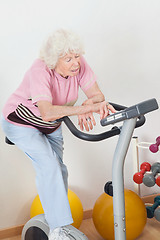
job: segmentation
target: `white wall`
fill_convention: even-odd
[[[78,1],[74,0],[61,0],[57,1],[53,0],[13,0],[0,0],[0,27],[1,31],[0,42],[0,78],[1,84],[0,111],[9,96],[20,83],[25,72],[37,56],[41,44],[44,38],[51,32],[59,27],[73,29],[83,37],[86,48],[86,58],[89,63],[97,75],[98,82],[106,97],[106,99],[123,105],[131,105],[147,99],[155,97],[159,103],[160,49],[159,45],[160,41],[160,4],[159,0],[85,0]],[[106,181],[111,180],[111,167],[113,155],[118,136],[99,143],[87,143],[79,140],[72,136],[65,127],[63,127],[65,144],[64,160],[68,167],[69,171],[69,182],[70,188],[76,192],[82,201],[85,210],[92,208],[97,198],[103,191],[103,187]],[[0,159],[1,163],[0,172],[0,228],[5,228],[25,223],[29,218],[29,211],[31,203],[36,193],[34,181],[35,174],[30,160],[14,146],[9,146],[4,143],[4,134],[0,129]],[[159,118],[160,120],[160,112],[159,110],[147,115],[147,123],[140,129],[135,130],[135,134],[139,137],[140,141],[147,141],[152,142],[160,133]],[[126,161],[125,170],[125,186],[133,189],[132,174],[133,176],[132,163],[132,152],[130,148]],[[146,151],[142,160],[146,160],[151,162],[158,161],[159,155],[155,155],[151,154]],[[144,195],[154,191],[158,192],[159,188],[148,189],[144,188]],[[95,132],[102,131],[101,127],[97,126]],[[80,104],[84,96],[81,92],[79,102]]]

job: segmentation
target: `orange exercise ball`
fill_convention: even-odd
[[[83,207],[81,202],[77,195],[72,191],[69,188],[68,193],[68,198],[71,210],[73,220],[73,224],[72,225],[77,228],[79,228],[82,222],[83,218]],[[31,218],[37,215],[45,213],[44,212],[40,199],[38,194],[34,199],[31,206],[30,212],[30,216]]]
[[[126,239],[129,240],[133,240],[137,238],[142,232],[145,226],[147,219],[147,215],[145,206],[142,200],[137,194],[130,190],[125,190],[125,201],[126,233]],[[93,213],[93,221],[96,228],[100,235],[106,240],[114,240],[114,227],[113,206],[113,198],[104,192],[97,200],[94,206]]]

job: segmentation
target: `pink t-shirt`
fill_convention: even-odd
[[[96,79],[94,74],[92,70],[83,57],[81,57],[80,66],[81,64],[80,70],[78,75],[73,77],[64,78],[56,72],[54,70],[50,70],[46,65],[44,61],[37,59],[26,73],[22,82],[15,92],[10,96],[3,109],[3,114],[6,120],[14,124],[37,128],[43,132],[48,133],[48,131],[44,131],[44,129],[50,129],[49,132],[51,132],[51,129],[59,126],[60,123],[46,122],[41,119],[40,113],[36,103],[41,100],[45,100],[50,102],[54,105],[74,105],[78,97],[78,91],[80,86],[84,92],[88,89],[95,83]]]

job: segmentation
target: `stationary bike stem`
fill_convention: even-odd
[[[125,209],[124,188],[124,165],[125,159],[128,149],[133,133],[136,124],[137,118],[133,118],[133,119],[126,120],[124,121],[116,148],[113,159],[112,166],[112,174],[113,194],[113,199],[114,219],[114,229],[115,239],[118,240],[125,240],[126,238],[126,230],[125,213]]]

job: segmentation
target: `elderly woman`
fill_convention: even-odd
[[[62,30],[58,30],[51,35],[44,44],[40,52],[39,58],[35,60],[33,64],[26,73],[23,80],[18,88],[10,97],[4,107],[1,125],[7,137],[16,145],[31,159],[36,172],[36,183],[38,192],[44,211],[46,220],[50,228],[49,240],[66,240],[73,239],[67,230],[67,226],[73,222],[67,195],[68,186],[67,181],[68,174],[67,169],[63,162],[63,140],[62,135],[61,124],[55,120],[65,116],[77,115],[81,131],[85,128],[88,132],[96,124],[93,116],[93,112],[99,113],[101,119],[108,115],[109,110],[115,112],[114,108],[110,105],[106,103],[104,96],[97,85],[95,76],[93,72],[82,55],[84,53],[83,46],[80,39],[76,34],[69,31]],[[73,106],[77,100],[79,86],[83,90],[87,98],[80,106]],[[75,228],[75,233],[80,239],[84,239]]]

